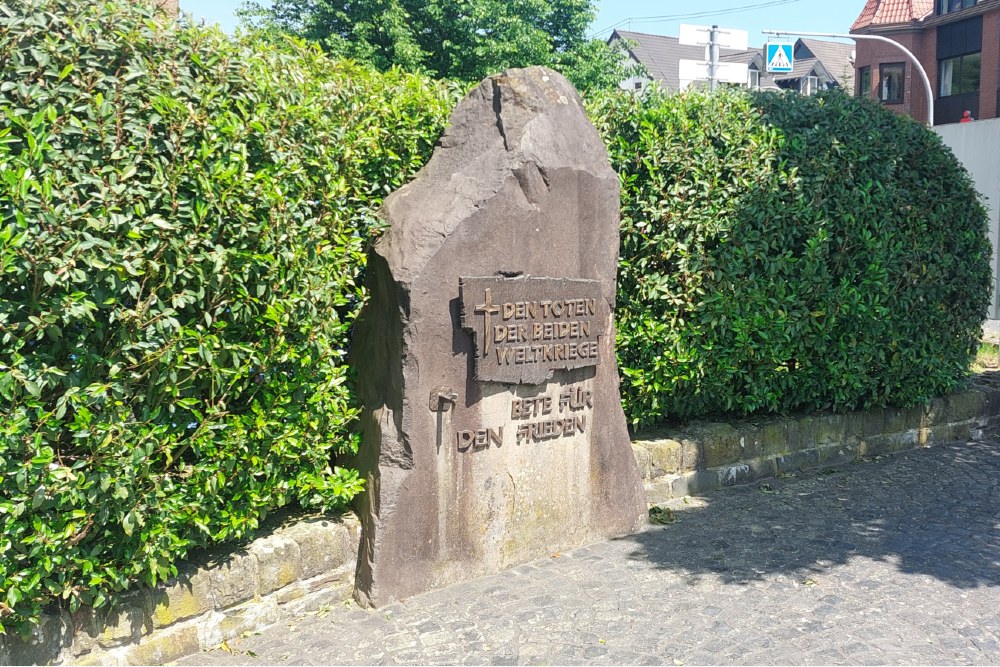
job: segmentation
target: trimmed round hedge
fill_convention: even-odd
[[[954,389],[965,377],[979,341],[989,299],[991,249],[986,235],[987,215],[966,172],[933,131],[872,102],[831,92],[814,95],[759,93],[609,96],[591,100],[592,116],[602,132],[622,184],[622,232],[618,303],[618,347],[626,412],[634,425],[721,414],[913,404]]]
[[[382,75],[348,63],[335,63],[305,45],[240,44],[214,28],[164,22],[138,1],[21,0],[0,8],[0,538],[0,624],[22,628],[48,599],[97,605],[138,579],[152,584],[176,572],[174,563],[195,546],[245,537],[268,511],[292,501],[325,509],[344,505],[362,486],[356,472],[331,466],[333,456],[356,446],[348,425],[356,413],[345,379],[349,329],[360,303],[364,242],[382,199],[426,161],[454,103],[454,92],[428,79],[392,71]]]

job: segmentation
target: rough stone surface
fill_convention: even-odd
[[[300,569],[303,578],[315,577],[339,567],[344,563],[356,560],[356,540],[351,537],[350,530],[357,529],[352,516],[349,530],[343,530],[342,524],[322,519],[313,519],[296,524],[283,531],[284,535],[293,539],[299,548]]]
[[[382,213],[390,224],[367,263],[371,302],[358,322],[352,354],[366,411],[363,420],[364,444],[358,462],[368,488],[358,508],[364,526],[357,578],[359,599],[380,606],[425,590],[500,570],[555,551],[635,531],[646,506],[620,403],[612,321],[618,244],[618,180],[572,86],[551,69],[512,70],[483,82],[456,109],[432,159],[413,182],[387,198]],[[502,339],[536,361],[515,360],[519,372],[497,371],[481,355],[500,354],[502,348],[486,349]],[[573,391],[574,404],[562,404],[565,391]],[[519,412],[520,400],[532,404],[528,414]]]
[[[237,637],[246,632],[251,632],[270,625],[280,620],[280,611],[277,601],[272,598],[258,602],[251,602],[232,609],[219,622],[219,643],[226,638]]]
[[[641,447],[634,444],[632,446],[632,451],[637,463],[637,467],[640,475],[645,479],[652,477],[652,462],[650,452],[647,448]]]
[[[189,622],[165,629],[155,635],[149,637],[140,644],[122,649],[118,657],[127,665],[161,665],[199,651],[203,646],[199,640],[199,634],[197,625]]]
[[[107,648],[136,641],[142,636],[146,618],[145,610],[141,604],[130,603],[100,615],[103,628],[98,637],[97,641],[100,647]]]
[[[180,576],[169,586],[162,587],[152,594],[154,605],[151,620],[154,628],[165,627],[182,620],[202,614],[214,608],[215,601],[211,591],[208,574],[195,571]]]
[[[266,539],[255,542],[250,548],[250,554],[257,559],[257,567],[259,579],[259,595],[263,596],[282,588],[298,580],[301,575],[301,552],[298,544],[288,536],[280,535],[275,535]]]
[[[723,423],[702,423],[687,429],[702,445],[701,463],[707,467],[715,467],[737,462],[741,459],[740,435],[736,428],[729,424]]]
[[[11,637],[6,640],[3,647],[4,651],[0,656],[0,664],[19,665],[48,664],[56,660],[62,648],[71,642],[71,629],[67,617],[60,615],[44,615],[37,626],[33,628],[29,637],[24,641]]]
[[[767,422],[761,425],[760,445],[762,454],[767,455],[778,455],[787,451],[789,437],[788,434],[787,421],[775,419]]]
[[[672,504],[677,521],[624,538],[566,552],[504,572],[413,597],[404,602],[374,611],[349,606],[288,621],[257,635],[229,643],[233,652],[213,651],[183,658],[182,665],[366,664],[603,664],[860,665],[887,664],[1000,665],[1000,442],[994,439],[917,450],[718,491]]]
[[[74,659],[72,663],[75,667],[86,667],[106,665],[109,666],[116,666],[121,663],[115,656],[107,652],[98,652],[94,653],[85,653]]]
[[[230,555],[223,560],[214,564],[205,571],[209,579],[215,604],[215,608],[222,609],[238,604],[252,598],[258,594],[260,577],[258,561],[255,555],[242,551]]]
[[[666,472],[676,472],[686,470],[695,470],[698,464],[700,455],[697,444],[689,440],[678,441],[668,438],[658,441],[652,441],[648,443],[647,448],[650,454],[652,470],[662,474]]]

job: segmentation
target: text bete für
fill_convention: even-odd
[[[511,420],[525,420],[517,424],[515,435],[515,444],[535,443],[584,433],[588,425],[588,416],[593,407],[593,391],[573,386],[561,390],[556,401],[551,394],[529,398],[511,398]],[[492,447],[501,447],[504,443],[504,426],[474,430],[461,430],[455,433],[459,452],[478,451]]]

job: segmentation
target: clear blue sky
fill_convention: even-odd
[[[751,45],[760,46],[766,39],[760,32],[764,29],[797,30],[824,32],[848,32],[851,25],[865,4],[865,0],[700,0],[694,3],[680,0],[597,0],[599,12],[590,32],[603,37],[609,35],[612,26],[639,32],[676,36],[679,23],[706,25],[717,24],[721,27],[748,30]],[[179,0],[183,10],[209,22],[217,22],[228,32],[236,26],[235,10],[244,0]]]

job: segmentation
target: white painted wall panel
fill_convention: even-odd
[[[984,202],[988,208],[990,224],[989,237],[993,246],[992,264],[994,277],[994,286],[992,302],[989,315],[989,319],[1000,319],[1000,267],[997,250],[1000,245],[1000,119],[942,125],[934,128],[971,174],[978,190],[984,198]]]

